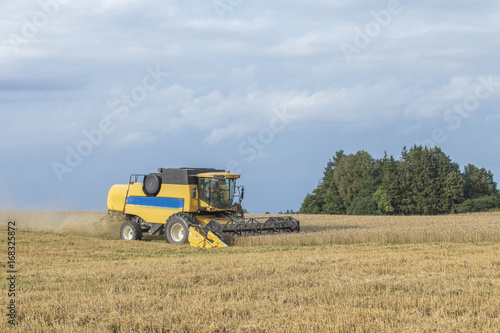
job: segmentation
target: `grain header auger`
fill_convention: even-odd
[[[292,232],[300,232],[300,222],[289,216],[258,218],[245,218],[241,205],[244,195],[244,188],[235,184],[240,175],[228,171],[204,168],[160,168],[157,173],[131,175],[128,184],[120,184],[112,186],[108,195],[107,203],[110,214],[126,215],[126,220],[121,228],[120,233],[121,238],[127,240],[140,240],[144,232],[153,235],[164,235],[166,242],[180,244],[189,242],[192,246],[206,248],[227,246],[222,239],[222,235],[241,236],[269,233]],[[236,203],[235,198],[240,199]]]

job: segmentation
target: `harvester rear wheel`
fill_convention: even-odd
[[[122,226],[120,230],[120,235],[121,239],[126,240],[138,240],[142,239],[142,230],[139,224],[133,221],[126,221]]]
[[[189,228],[192,224],[196,222],[194,217],[186,213],[178,213],[173,215],[166,221],[165,232],[165,240],[169,243],[175,244],[179,244],[188,243]]]

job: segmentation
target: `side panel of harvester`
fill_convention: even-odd
[[[141,217],[146,223],[156,223],[165,224],[167,219],[173,214],[185,211],[186,212],[196,211],[198,203],[196,189],[194,189],[195,197],[193,199],[193,186],[187,185],[179,185],[163,184],[157,196],[145,196],[142,183],[134,183],[129,185],[114,185],[111,189],[108,196],[108,210],[120,211],[126,214]]]

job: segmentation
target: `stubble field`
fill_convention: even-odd
[[[117,239],[120,221],[103,218],[104,212],[0,212],[0,220],[4,222],[0,242],[7,253],[7,221],[16,219],[16,261],[18,273],[16,297],[18,324],[14,328],[8,325],[5,306],[0,331],[47,332],[322,332],[499,332],[500,323],[500,212],[432,217],[369,217],[300,215],[302,233],[227,239],[230,248],[205,250],[168,244],[159,238],[128,242]],[[3,277],[1,301],[7,305],[7,281]],[[5,273],[7,269],[7,254],[0,258]]]

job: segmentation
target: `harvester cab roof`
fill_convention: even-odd
[[[240,178],[240,175],[239,174],[231,173],[229,171],[227,172],[217,172],[201,173],[196,176],[199,178],[206,178],[225,179],[236,179]]]

